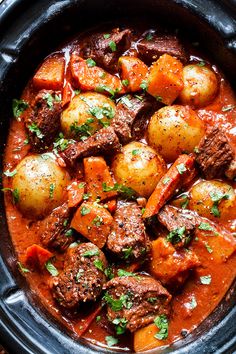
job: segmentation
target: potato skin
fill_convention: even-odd
[[[184,67],[183,71],[183,75],[184,87],[179,97],[181,103],[185,104],[190,105],[196,108],[203,107],[207,105],[215,98],[218,91],[218,81],[216,75],[212,70],[205,66],[200,66],[196,64],[194,65],[188,65]]]
[[[102,123],[106,123],[110,124],[112,119],[107,117],[106,115],[101,119],[96,118],[89,110],[96,108],[107,108],[111,114],[111,117],[115,115],[116,106],[112,100],[104,95],[94,92],[87,92],[75,96],[71,101],[68,107],[62,112],[61,117],[61,124],[62,130],[65,136],[69,138],[76,138],[79,140],[80,136],[83,136],[83,134],[76,134],[73,127],[80,126],[87,123],[89,127],[89,132],[91,135],[103,127]],[[87,121],[93,119],[93,122],[89,122]]]
[[[48,153],[41,155],[31,155],[26,157],[17,165],[16,169],[17,173],[13,178],[12,184],[13,182],[12,188],[18,190],[19,194],[19,201],[17,205],[23,215],[31,219],[39,219],[45,216],[54,208],[62,203],[65,195],[65,188],[69,182],[69,174],[58,165],[57,165],[53,154]]]
[[[160,109],[152,116],[148,126],[147,134],[148,144],[152,147],[168,162],[173,162],[182,152],[188,153],[192,152],[195,146],[196,147],[205,133],[205,129],[204,124],[193,110],[189,106],[173,105],[171,106],[167,106]]]
[[[150,196],[154,189],[157,183],[166,171],[166,165],[163,159],[150,147],[142,143],[138,142],[132,142],[122,147],[121,153],[118,153],[114,158],[112,162],[112,168],[116,181],[119,183],[129,187],[136,191],[139,195],[146,198]]]
[[[216,221],[217,220],[224,221],[229,220],[233,220],[236,216],[236,200],[235,193],[232,187],[227,183],[216,180],[209,181],[202,181],[193,186],[190,192],[189,209],[196,211],[199,215]],[[214,203],[212,200],[212,193],[221,194],[228,194],[230,198],[226,199],[222,199],[218,204],[218,209],[220,213],[219,217],[215,216],[212,212],[212,208]]]

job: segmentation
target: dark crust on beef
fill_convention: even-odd
[[[199,151],[196,155],[196,161],[201,171],[206,179],[210,179],[222,177],[229,166],[234,157],[232,149],[226,136],[224,132],[217,127],[213,127],[211,131],[200,141],[198,148]]]
[[[177,37],[172,35],[154,35],[152,39],[149,40],[145,39],[141,40],[137,45],[139,56],[145,63],[150,64],[158,59],[161,55],[165,54],[165,53],[175,57],[184,63],[187,63],[188,59],[188,55]]]
[[[90,156],[93,156],[104,153],[109,154],[114,153],[119,151],[121,146],[118,138],[113,128],[111,127],[101,129],[92,136],[81,142],[77,142],[69,146],[65,151],[61,153],[61,156],[68,165],[74,165],[75,160]]]
[[[135,259],[136,260],[145,257],[145,256],[149,250],[149,239],[145,231],[145,226],[142,217],[141,210],[135,202],[124,202],[120,201],[118,204],[111,227],[111,232],[108,237],[106,247],[112,254],[117,256],[118,258],[125,259],[128,261]],[[127,253],[125,251],[130,250],[128,249],[132,248],[128,257],[126,257]]]
[[[107,261],[102,251],[95,245],[89,242],[90,243],[83,243],[75,247],[68,249],[66,256],[63,270],[58,277],[53,278],[52,288],[53,296],[59,303],[63,307],[70,309],[77,307],[81,302],[94,301],[101,295],[102,288],[106,281],[106,277],[103,271],[99,270],[94,264],[94,261],[98,260],[102,262],[104,269],[107,267]],[[92,249],[100,253],[96,255],[88,257],[83,256],[86,251],[91,251]]]
[[[62,109],[61,102],[53,100],[53,106],[50,108],[47,103],[47,101],[44,97],[48,94],[54,96],[61,93],[50,90],[46,90],[42,89],[44,90],[39,91],[31,105],[30,110],[29,116],[25,117],[25,122],[31,146],[33,151],[38,152],[42,152],[48,149],[54,140],[56,136],[60,129],[60,116]],[[35,123],[43,136],[42,138],[37,137],[35,133],[30,131],[28,127]]]
[[[68,230],[69,221],[71,214],[71,210],[65,202],[64,204],[60,206],[53,210],[51,214],[44,219],[41,223],[40,232],[40,238],[42,243],[46,248],[50,248],[60,250],[58,251],[63,251],[74,241],[74,237],[71,235],[66,235],[66,231]]]
[[[171,296],[166,289],[162,286],[160,282],[151,277],[137,274],[137,276],[117,277],[109,281],[104,288],[113,299],[119,299],[123,295],[127,295],[128,299],[133,305],[129,309],[124,305],[120,311],[114,311],[108,304],[107,307],[108,317],[111,322],[116,318],[123,318],[128,320],[126,328],[132,332],[153,322],[156,316],[163,314],[168,315],[169,311],[169,303],[171,299]],[[157,298],[157,300],[152,302],[146,299]]]

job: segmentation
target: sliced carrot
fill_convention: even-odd
[[[34,86],[38,89],[47,89],[58,90],[62,89],[64,77],[65,62],[64,57],[60,55],[57,56],[55,56],[49,57],[45,60],[36,73],[33,78],[33,82]]]
[[[96,66],[89,67],[86,61],[77,55],[72,53],[70,63],[71,73],[74,80],[75,86],[82,90],[89,91],[96,91],[112,95],[116,93],[120,93],[121,94],[125,92],[120,79],[116,76],[110,74],[101,68]]]
[[[111,176],[106,162],[103,157],[89,157],[83,159],[85,179],[87,186],[87,192],[89,195],[91,200],[95,201],[98,197],[102,201],[106,200],[113,197],[117,196],[117,191],[111,191],[107,192],[103,191],[103,183],[105,183],[109,186],[113,187],[114,183]]]
[[[26,250],[26,254],[25,259],[26,263],[34,267],[37,267],[44,268],[45,264],[49,259],[53,257],[53,254],[49,251],[42,247],[36,244],[32,244],[34,245],[28,247]]]
[[[108,236],[110,232],[110,227],[113,220],[111,215],[105,208],[100,205],[96,203],[88,202],[84,202],[77,210],[71,222],[71,227],[77,231],[96,245],[97,247],[102,248],[105,244]]]
[[[139,58],[127,56],[123,56],[119,58],[118,64],[121,70],[121,75],[123,82],[121,83],[126,86],[128,91],[130,91],[135,92],[141,90],[140,86],[142,82],[146,77],[148,73],[148,68]]]
[[[108,208],[109,212],[113,214],[115,211],[117,207],[117,201],[116,199],[112,199],[112,200],[107,201]]]
[[[85,183],[82,183],[78,181],[74,181],[67,187],[68,195],[68,206],[71,207],[75,207],[79,205],[83,200],[83,196],[85,192],[85,188],[84,187]]]
[[[184,155],[180,155],[167,172],[160,180],[157,185],[154,191],[149,198],[146,205],[145,211],[142,218],[147,218],[156,215],[164,204],[172,197],[177,188],[179,188],[184,184],[186,179],[191,175],[194,176],[193,172],[194,168],[194,159],[192,156],[183,154]]]
[[[63,107],[71,101],[73,93],[73,90],[70,82],[66,81],[64,88],[63,86],[62,97],[62,105]]]
[[[164,54],[151,66],[147,81],[148,89],[147,87],[147,92],[153,96],[158,100],[162,102],[167,105],[172,104],[174,100],[178,97],[183,88],[183,66],[181,62],[168,54]]]
[[[95,309],[94,311],[84,318],[83,318],[81,322],[78,330],[76,331],[79,336],[79,337],[83,335],[88,329],[97,316],[101,311],[102,309],[102,305],[99,304]]]

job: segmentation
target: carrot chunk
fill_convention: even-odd
[[[114,184],[107,165],[103,157],[88,157],[83,160],[84,167],[85,179],[87,186],[87,192],[89,195],[90,199],[94,201],[99,197],[101,201],[109,199],[118,195],[116,191],[111,191],[107,192],[103,191],[103,183],[105,183],[113,188]]]
[[[147,81],[148,87],[146,91],[160,101],[167,105],[172,104],[174,100],[178,97],[183,88],[183,66],[181,62],[168,54],[164,54],[151,66]]]
[[[84,202],[77,210],[71,222],[71,227],[73,228],[96,245],[97,247],[102,248],[105,244],[108,236],[110,232],[110,227],[113,220],[111,215],[105,208],[100,205],[96,203],[88,202]]]
[[[109,212],[113,214],[116,210],[117,206],[117,201],[116,199],[112,199],[112,200],[107,201],[107,203],[106,203],[108,207]]]
[[[67,188],[68,194],[68,206],[71,207],[75,207],[79,205],[83,200],[83,196],[85,191],[84,185],[86,184],[77,181],[73,181]]]
[[[42,247],[36,244],[32,244],[34,245],[28,247],[26,250],[26,254],[25,259],[26,259],[26,263],[34,267],[37,267],[44,268],[45,264],[49,259],[53,257],[53,254],[49,251]]]
[[[38,89],[46,89],[59,90],[63,87],[64,74],[65,62],[64,57],[60,56],[54,56],[46,59],[40,67],[36,73],[33,78],[33,82],[34,86]]]
[[[144,212],[143,217],[146,218],[156,215],[162,207],[174,193],[176,189],[181,187],[185,182],[186,178],[190,175],[194,176],[192,171],[194,168],[194,159],[192,156],[183,154],[178,157],[178,158],[169,169],[165,175],[161,178],[156,187],[154,191],[149,198]]]
[[[107,94],[115,95],[113,94],[117,93],[123,93],[125,92],[120,79],[116,76],[110,74],[101,68],[96,66],[88,66],[87,62],[76,54],[72,54],[70,62],[71,72],[74,82],[74,84],[82,90],[87,91],[95,91]]]
[[[126,87],[128,91],[135,92],[141,90],[140,86],[142,82],[146,77],[148,72],[148,68],[139,58],[127,56],[123,56],[119,58],[118,64],[121,70],[122,84]]]

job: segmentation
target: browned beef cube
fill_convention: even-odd
[[[58,277],[53,279],[52,288],[53,296],[60,304],[62,306],[66,308],[74,308],[83,302],[91,301],[95,301],[101,293],[104,283],[105,285],[106,277],[102,269],[107,267],[107,261],[104,254],[98,247],[91,243],[83,243],[75,247],[68,249],[66,256],[63,270]]]
[[[148,118],[155,109],[157,102],[151,98],[144,96],[140,96],[140,99],[132,96],[128,95],[122,97],[119,101],[117,105],[116,114],[112,121],[112,125],[122,144],[126,144],[133,139],[138,139],[143,136],[147,126],[148,122]]]
[[[197,225],[201,224],[201,218],[194,212],[189,210],[185,210],[168,205],[167,205],[162,208],[157,217],[160,223],[164,225],[168,230],[168,231],[173,233],[171,241],[175,246],[183,246],[191,240],[190,238],[194,231]],[[180,231],[182,228],[183,232]],[[174,234],[176,231],[176,235]]]
[[[120,57],[122,53],[126,51],[130,47],[131,39],[131,32],[128,28],[122,31],[121,32],[119,28],[113,29],[111,33],[107,33],[97,34],[91,36],[89,42],[85,43],[84,47],[82,51],[84,58],[91,58],[100,66],[112,72],[117,71],[118,58]]]
[[[61,156],[67,164],[72,165],[74,164],[75,160],[90,156],[92,156],[104,153],[110,154],[116,152],[120,150],[120,145],[119,140],[113,128],[109,127],[103,128],[97,132],[92,136],[83,141],[72,144],[63,152],[62,151]]]
[[[52,143],[56,135],[59,131],[60,127],[60,116],[62,109],[60,96],[55,91],[49,90],[41,90],[37,95],[32,103],[30,112],[29,116],[25,119],[25,123],[28,131],[30,142],[34,151],[38,152],[42,152],[48,149],[48,148]]]
[[[196,162],[198,163],[199,167],[206,179],[211,179],[215,178],[222,177],[229,166],[234,157],[232,149],[226,136],[224,132],[217,127],[213,127],[211,131],[201,140],[196,155]]]
[[[125,324],[127,329],[132,332],[153,322],[156,316],[163,314],[164,315],[168,315],[169,311],[169,303],[171,299],[171,296],[166,289],[162,286],[160,282],[151,277],[137,274],[136,276],[131,276],[117,277],[109,281],[104,287],[106,291],[104,298],[107,304],[108,317],[111,322],[116,323],[115,319],[124,319],[123,324]],[[119,300],[114,305],[114,300]]]
[[[111,228],[111,232],[108,237],[106,246],[108,250],[118,257],[124,259],[128,261],[141,258],[145,256],[149,249],[149,240],[147,235],[145,231],[145,227],[144,223],[142,219],[141,210],[135,202],[122,202],[120,201],[115,212],[113,222]]]
[[[154,35],[150,40],[146,39],[141,40],[137,45],[139,55],[142,60],[148,64],[150,64],[158,59],[162,55],[166,53],[170,55],[175,57],[184,63],[188,62],[188,58],[186,52],[177,37],[172,35]]]
[[[64,204],[60,206],[53,210],[51,214],[44,219],[41,224],[40,233],[41,242],[45,247],[59,250],[64,251],[74,239],[68,229],[71,212],[66,202]]]

